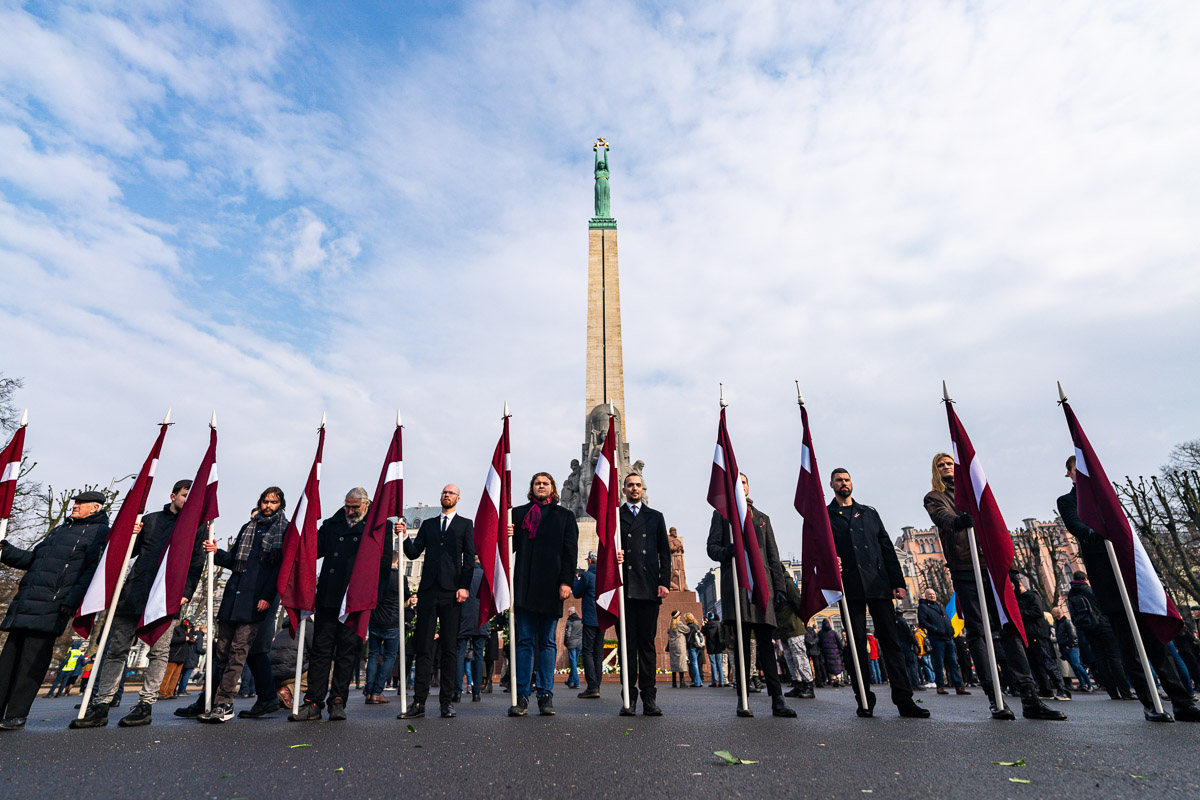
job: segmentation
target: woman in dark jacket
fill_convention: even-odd
[[[159,695],[160,699],[171,698],[176,695],[179,682],[187,656],[191,649],[191,629],[190,622],[185,619],[173,628],[169,647],[167,667],[160,685]]]
[[[7,541],[0,544],[0,563],[25,572],[0,627],[9,635],[0,656],[0,730],[21,730],[52,659],[54,642],[79,607],[101,556],[109,529],[108,515],[102,509],[103,493],[88,491],[75,496],[70,517],[30,550],[20,548]]]
[[[830,683],[835,685],[839,683],[842,665],[840,638],[828,619],[823,619],[818,637],[822,657]]]
[[[710,611],[702,628],[702,632],[705,638],[705,649],[708,656],[711,670],[712,680],[709,685],[713,687],[723,687],[725,683],[725,677],[722,653],[726,650],[721,633],[721,626],[714,613]]]
[[[205,540],[204,550],[214,553],[214,564],[232,571],[223,592],[221,605],[217,615],[217,636],[211,656],[214,664],[223,663],[224,669],[212,701],[212,710],[197,717],[204,722],[225,722],[233,717],[232,701],[244,665],[264,620],[277,602],[276,584],[280,568],[283,535],[287,527],[286,500],[280,487],[268,487],[260,496],[255,516],[243,526],[229,552],[218,549],[212,539]],[[267,688],[246,716],[257,716],[280,707],[278,697],[269,689],[274,685],[271,679],[269,657],[257,661],[259,668],[265,661],[266,673],[260,676],[252,663],[256,682]]]

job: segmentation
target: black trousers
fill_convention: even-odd
[[[1027,631],[1029,644],[1026,650],[1027,658],[1031,668],[1031,673],[1035,678],[1040,690],[1048,690],[1056,694],[1063,694],[1066,690],[1057,656],[1053,644],[1048,638],[1035,637]]]
[[[869,652],[866,636],[866,611],[870,611],[881,658],[890,677],[891,696],[894,702],[913,697],[913,691],[907,670],[905,650],[900,643],[896,626],[894,609],[891,599],[881,598],[875,599],[847,598],[846,603],[848,607],[859,661],[864,669],[863,683],[865,688],[871,686]],[[852,681],[854,677],[854,666],[851,654],[847,653],[845,667]]]
[[[414,683],[414,702],[425,702],[429,693],[436,641],[442,641],[439,657],[439,700],[442,705],[450,703],[455,691],[455,681],[457,673],[457,634],[460,626],[461,604],[457,602],[453,592],[427,592],[418,595],[418,601],[413,644],[415,655],[416,673]],[[434,640],[440,622],[441,637]]]
[[[661,604],[659,600],[646,600],[627,598],[625,604],[625,632],[628,639],[626,647],[629,674],[631,703],[636,701],[639,688],[644,696],[652,699],[656,698],[656,679],[657,657],[655,641]]]
[[[309,664],[307,689],[304,698],[305,702],[314,702],[320,707],[324,706],[327,695],[330,702],[338,698],[344,705],[349,692],[349,683],[354,667],[361,658],[363,640],[349,627],[338,620],[338,611],[330,609],[318,609],[314,616],[314,630]]]
[[[603,631],[599,627],[584,625],[583,630],[582,659],[587,692],[599,691],[603,673],[604,645]]]
[[[1129,681],[1122,662],[1120,646],[1110,624],[1087,630],[1078,629],[1079,634],[1087,643],[1092,652],[1099,679],[1112,699],[1129,694]]]
[[[746,665],[752,677],[755,673],[755,669],[761,669],[769,696],[774,697],[783,695],[778,671],[773,640],[774,627],[769,625],[742,623],[742,660]],[[739,667],[739,660],[735,649],[730,656],[739,686],[743,679]],[[757,665],[750,662],[751,636],[757,641]]]
[[[957,595],[957,605],[965,620],[965,634],[979,681],[986,691],[991,691],[992,679],[984,635],[991,636],[991,631],[984,632],[982,612],[973,571],[951,572],[953,587]],[[1008,675],[1013,686],[1019,690],[1036,689],[1030,670],[1021,636],[1011,623],[999,628],[999,619],[989,575],[984,569],[983,580],[990,621],[993,629],[1000,629],[1000,646]]]
[[[3,649],[0,653],[0,718],[23,718],[27,716],[51,662],[56,635],[48,632],[21,630],[10,630]]]

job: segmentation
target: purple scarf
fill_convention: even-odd
[[[552,497],[545,500],[534,500],[529,512],[525,515],[521,528],[529,532],[528,538],[532,540],[536,538],[538,528],[542,518],[542,508],[548,506],[552,503]]]

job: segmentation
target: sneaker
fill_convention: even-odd
[[[551,716],[556,714],[553,704],[551,696],[546,695],[538,698],[539,715],[544,716]]]
[[[0,731],[14,731],[23,729],[26,724],[26,717],[12,717],[1,720],[0,722]]]
[[[315,701],[304,701],[300,707],[296,714],[289,714],[288,721],[320,721],[322,714],[321,708]]]
[[[201,714],[197,717],[198,721],[205,723],[216,724],[224,723],[234,718],[234,711],[232,703],[219,703],[213,705],[211,711]]]
[[[328,705],[328,721],[342,721],[347,719],[344,700],[340,698],[332,698]]]
[[[527,715],[528,703],[528,697],[518,696],[516,705],[510,706],[507,713],[511,717],[522,717]]]
[[[107,725],[109,708],[108,704],[96,703],[90,705],[84,717],[72,720],[69,725],[69,729],[79,729],[103,727]]]
[[[149,703],[145,701],[139,701],[129,713],[118,722],[119,727],[133,727],[147,725],[151,724],[151,718],[153,706]]]
[[[205,711],[203,697],[199,697],[197,701],[189,705],[174,710],[174,715],[180,717],[192,719],[196,719]]]
[[[1055,695],[1054,699],[1057,701],[1069,701],[1073,699],[1069,691],[1064,690]]]

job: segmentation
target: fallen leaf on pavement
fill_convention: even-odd
[[[720,750],[718,751],[714,751],[714,754],[723,760],[726,765],[754,764],[758,763],[757,761],[745,760],[735,756],[728,750]]]
[[[1011,777],[1007,780],[1014,783],[1027,784],[1031,783],[1031,781],[1026,779],[1016,778]]]
[[[303,744],[297,744],[289,746],[289,749],[294,749],[304,747],[310,747],[313,745],[305,743]]]
[[[1020,760],[1008,762],[1004,761],[993,761],[992,763],[996,765],[1005,766],[1023,767],[1026,766],[1026,762],[1024,758],[1018,759]]]

